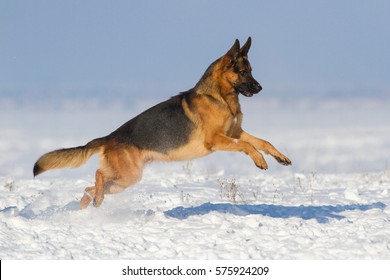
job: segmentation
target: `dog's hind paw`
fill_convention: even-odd
[[[83,196],[80,201],[80,207],[78,208],[82,209],[86,208],[91,202],[93,198],[88,192],[85,192]]]
[[[93,201],[93,203],[94,207],[99,208],[102,203],[104,199],[104,194],[100,195],[96,195]]]

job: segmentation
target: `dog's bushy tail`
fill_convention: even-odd
[[[34,177],[46,171],[51,169],[64,168],[73,168],[78,167],[83,164],[94,154],[100,151],[100,149],[106,141],[105,142],[105,138],[99,138],[91,141],[84,146],[75,147],[71,148],[61,149],[50,152],[43,155],[37,160],[34,166],[33,171]]]

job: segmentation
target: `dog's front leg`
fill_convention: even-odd
[[[251,144],[244,141],[226,136],[222,134],[217,134],[212,136],[209,140],[205,142],[205,147],[210,150],[215,151],[234,151],[243,152],[250,156],[254,162],[256,166],[262,169],[267,169],[268,167],[266,162],[262,154],[253,146]]]
[[[291,165],[291,161],[284,155],[277,150],[272,144],[267,141],[258,138],[251,135],[244,131],[241,134],[239,139],[243,141],[247,142],[251,144],[257,149],[263,151],[267,154],[269,154],[273,156],[280,164],[285,165]]]

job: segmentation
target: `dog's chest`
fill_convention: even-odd
[[[238,114],[233,116],[231,116],[225,123],[224,130],[224,134],[228,136],[234,136],[234,135],[241,127],[242,118],[242,114]]]

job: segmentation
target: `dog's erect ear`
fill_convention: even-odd
[[[249,50],[251,45],[251,37],[248,37],[247,41],[240,50],[240,55],[243,56],[247,56]]]
[[[225,56],[230,58],[233,61],[237,60],[239,54],[240,48],[240,44],[238,39],[236,39],[235,42],[231,48],[225,55]]]

